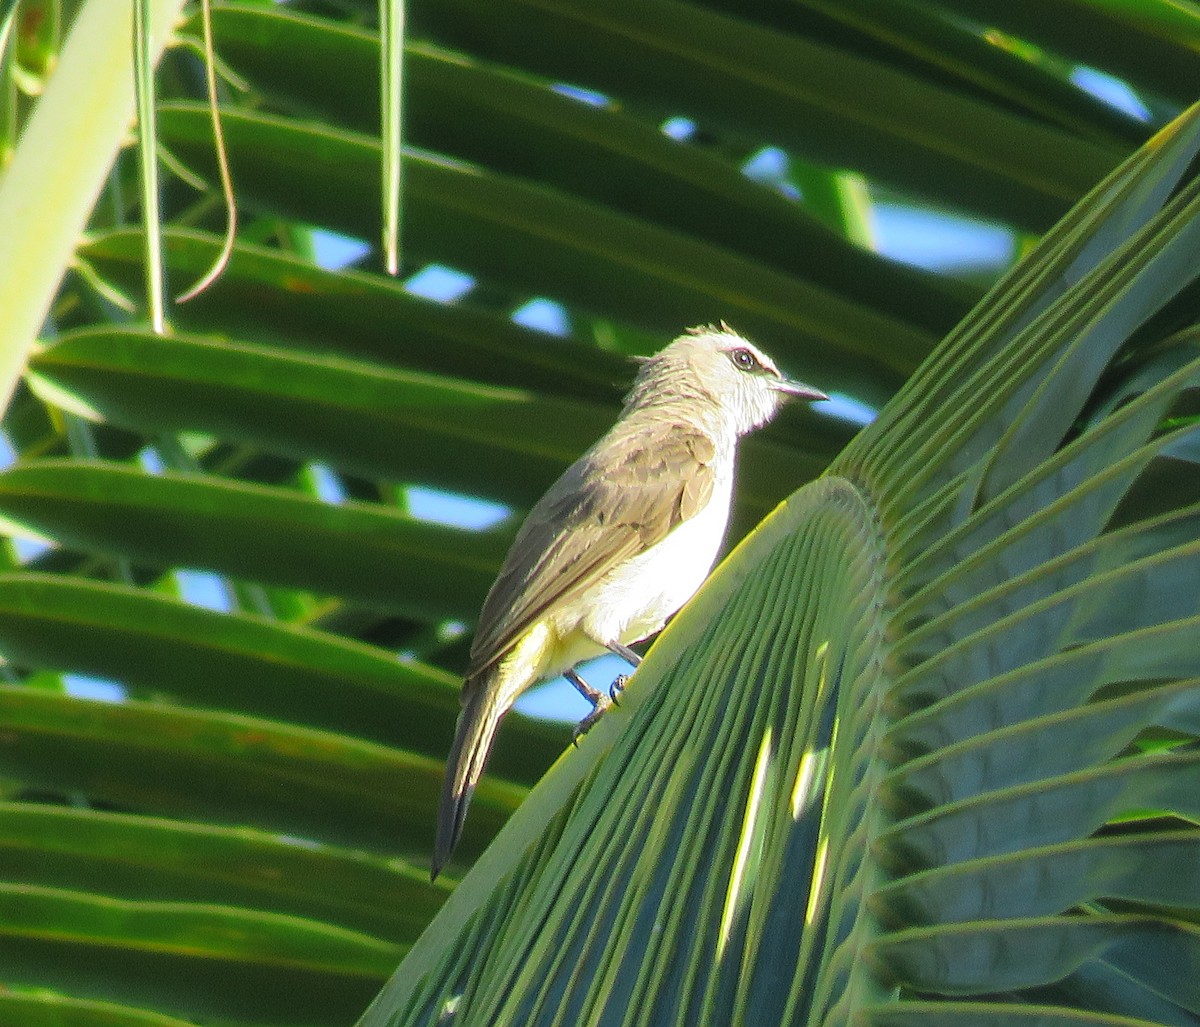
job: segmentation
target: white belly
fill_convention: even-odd
[[[677,527],[658,544],[612,571],[588,598],[587,608],[579,624],[584,634],[598,641],[618,640],[626,645],[638,641],[654,633],[695,594],[713,567],[725,534],[730,510],[732,474],[718,482],[711,500],[702,512]]]

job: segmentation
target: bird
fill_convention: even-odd
[[[435,881],[460,839],[470,799],[483,771],[501,720],[519,695],[537,682],[563,674],[594,706],[581,723],[575,739],[610,705],[611,697],[587,684],[574,668],[581,662],[610,651],[636,668],[641,658],[630,646],[656,633],[697,591],[710,572],[723,542],[732,504],[737,440],[771,420],[788,397],[814,401],[829,399],[823,391],[785,377],[766,354],[723,322],[689,329],[653,356],[643,358],[619,417],[611,429],[562,474],[528,513],[481,608],[461,692],[461,709],[443,783],[430,876]]]

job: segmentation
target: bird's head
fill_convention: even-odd
[[[702,404],[706,415],[719,417],[740,436],[768,422],[789,397],[815,401],[829,398],[822,391],[784,376],[770,357],[722,322],[720,326],[702,326],[690,329],[654,356],[644,359],[633,388],[627,400],[627,406],[679,400]]]

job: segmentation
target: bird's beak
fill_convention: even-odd
[[[771,383],[772,388],[789,396],[809,401],[818,401],[829,400],[829,396],[820,390],[801,382],[785,377]]]

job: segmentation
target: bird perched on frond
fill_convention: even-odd
[[[538,681],[564,673],[595,707],[580,727],[587,728],[609,703],[609,696],[587,684],[574,669],[581,662],[611,650],[635,667],[641,659],[629,646],[655,633],[701,587],[721,548],[731,509],[738,438],[769,421],[787,398],[827,399],[819,390],[784,377],[769,357],[723,324],[692,329],[643,362],[620,416],[609,432],[568,468],[529,512],[483,605],[470,654],[456,733],[447,763],[431,871],[436,879],[461,835],[468,804],[485,765],[499,722],[518,696]]]

